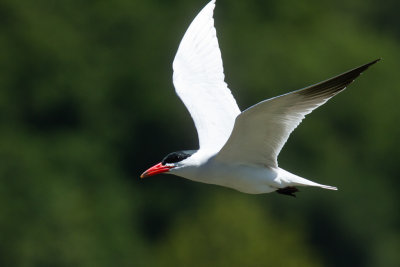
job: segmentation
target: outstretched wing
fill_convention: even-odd
[[[238,162],[273,167],[277,167],[277,157],[292,131],[301,123],[305,116],[337,94],[342,91],[360,75],[364,71],[379,60],[379,59],[369,63],[317,84],[286,94],[263,101],[242,112],[236,119],[234,128],[228,141],[217,155],[216,160]]]
[[[200,150],[219,151],[228,139],[232,131],[235,119],[240,112],[235,100],[224,81],[223,65],[216,35],[216,31],[214,27],[213,12],[215,5],[215,0],[213,0],[205,6],[192,22],[186,32],[180,44],[173,63],[173,82],[177,93],[189,111],[194,121],[198,133]]]

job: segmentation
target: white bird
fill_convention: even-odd
[[[337,191],[336,187],[319,184],[298,176],[278,167],[277,157],[292,131],[297,127],[305,116],[343,90],[365,70],[379,59],[317,84],[273,98],[265,100],[241,112],[224,79],[223,66],[214,24],[213,15],[216,0],[212,0],[200,12],[189,26],[180,44],[173,63],[173,81],[176,91],[193,118],[197,130],[199,141],[199,150],[189,150],[170,153],[161,162],[145,171],[140,178],[162,173],[174,174],[194,181],[224,186],[246,193],[254,194],[276,192],[293,196],[298,191],[296,186],[313,186]]]

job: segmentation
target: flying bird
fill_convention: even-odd
[[[173,81],[176,92],[183,102],[190,113],[198,133],[199,143],[199,149],[174,152],[169,154],[159,163],[145,171],[140,177],[143,178],[162,173],[172,174],[186,178],[190,180],[232,188],[244,193],[255,194],[275,192],[292,196],[298,191],[297,186],[310,186],[333,190],[337,190],[336,187],[320,184],[298,176],[278,167],[277,157],[292,132],[301,122],[305,116],[343,90],[358,77],[361,73],[381,59],[376,60],[314,85],[263,101],[241,112],[224,79],[222,59],[214,26],[213,13],[216,0],[212,0],[203,8],[190,25],[181,41],[173,63]]]

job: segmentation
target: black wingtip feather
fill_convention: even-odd
[[[381,60],[379,57],[378,59],[348,71],[337,76],[316,84],[297,91],[296,93],[308,97],[330,97],[338,93],[343,90],[357,78],[360,74],[366,70],[371,66]]]

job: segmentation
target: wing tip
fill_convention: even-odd
[[[214,10],[216,4],[216,0],[211,0],[205,7],[205,8],[209,6],[210,6],[212,11]]]
[[[368,65],[372,65],[378,62],[384,58],[379,57],[381,58],[378,58],[369,63],[366,64]]]
[[[297,91],[297,94],[302,95],[309,97],[315,97],[320,96],[329,98],[344,90],[348,86],[366,70],[371,66],[380,61],[383,58],[379,58],[370,62],[350,70],[327,80],[318,83]]]
[[[359,69],[361,70],[360,74],[371,66],[375,64],[381,60],[383,59],[381,58],[377,58],[379,59],[376,59],[359,67],[358,67],[353,70],[359,70]]]

